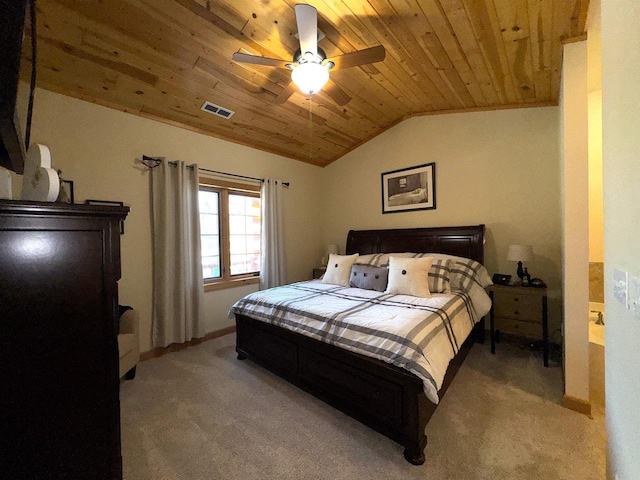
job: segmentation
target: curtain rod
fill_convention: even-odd
[[[202,168],[198,168],[199,171],[202,171],[226,176],[230,176],[240,178],[249,179],[261,182],[264,182],[264,179],[259,178],[255,177],[247,176],[236,174],[218,171]],[[288,187],[290,186],[290,182],[281,182],[284,186]],[[171,163],[175,163],[173,162],[168,162]]]
[[[264,182],[264,179],[260,178],[236,174],[202,168],[198,168],[199,171],[234,177],[248,179],[257,181]],[[151,169],[157,167],[161,162],[161,158],[147,156],[143,155],[142,163],[148,168]],[[291,182],[281,182],[283,186],[289,187]],[[177,165],[177,161],[171,161],[167,164],[173,165]],[[191,165],[186,168],[193,168],[193,166]]]

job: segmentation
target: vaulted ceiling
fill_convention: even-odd
[[[38,86],[46,89],[321,166],[326,165],[404,119],[416,115],[550,105],[558,102],[563,42],[584,39],[588,0],[308,0],[318,10],[318,28],[327,36],[318,44],[330,57],[378,45],[384,45],[387,54],[383,62],[331,72],[330,84],[310,99],[298,92],[282,105],[275,101],[290,81],[290,73],[284,69],[235,63],[231,58],[234,51],[290,60],[298,45],[294,0],[38,0]],[[236,112],[229,120],[220,118],[200,110],[206,100]],[[30,54],[25,41],[25,57]]]

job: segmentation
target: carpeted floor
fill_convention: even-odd
[[[401,446],[319,401],[251,362],[237,360],[234,349],[235,335],[226,336],[140,364],[136,379],[121,384],[122,448],[125,480],[202,479],[261,479],[368,479],[465,479],[545,479],[602,479],[605,475],[605,424],[601,415],[591,419],[559,406],[562,393],[561,369],[557,366],[545,369],[538,354],[501,343],[495,356],[490,354],[488,344],[474,346],[427,428],[426,464],[414,467],[404,460]]]

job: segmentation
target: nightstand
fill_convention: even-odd
[[[326,267],[318,267],[313,269],[313,279],[319,279],[326,271]]]
[[[544,366],[548,367],[549,348],[548,341],[547,292],[547,288],[493,285],[488,288],[492,303],[490,314],[491,353],[495,355],[496,332],[503,332],[533,339],[543,339]]]

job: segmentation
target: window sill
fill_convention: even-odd
[[[213,282],[204,284],[204,291],[207,292],[238,287],[246,285],[255,284],[259,284],[259,277],[248,277],[244,278],[236,279],[225,281]]]

